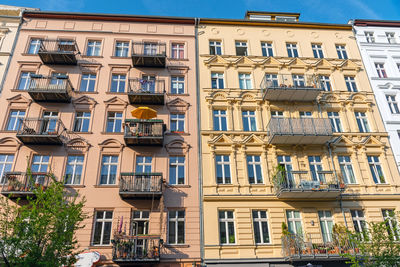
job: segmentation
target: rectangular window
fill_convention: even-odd
[[[283,112],[281,111],[271,111],[271,117],[274,118],[284,118]]]
[[[170,121],[170,131],[173,132],[184,132],[185,130],[185,114],[171,114]]]
[[[35,73],[33,72],[21,72],[20,77],[17,88],[19,90],[28,90],[30,86],[31,82],[31,75]]]
[[[236,56],[246,56],[248,55],[247,46],[247,42],[237,41],[235,42],[236,52]]]
[[[137,156],[136,159],[136,163],[135,172],[138,173],[151,173],[152,171],[152,157],[150,156]]]
[[[6,173],[11,171],[14,158],[14,155],[6,154],[0,154],[0,184],[2,185],[6,182],[5,177],[5,175]]]
[[[242,111],[243,131],[257,131],[256,124],[256,120],[255,111]]]
[[[96,78],[96,74],[82,74],[80,87],[79,91],[82,92],[94,92],[95,90]]]
[[[267,82],[267,86],[270,87],[278,87],[278,79],[277,74],[265,74],[265,77]]]
[[[375,67],[377,72],[378,77],[381,78],[387,78],[387,75],[384,67],[384,63],[375,63]]]
[[[6,130],[9,131],[18,131],[20,128],[23,120],[25,116],[25,110],[11,110],[9,116]]]
[[[185,92],[185,80],[184,76],[171,76],[171,94],[184,94]]]
[[[309,166],[313,181],[319,181],[325,183],[325,178],[324,174],[321,174],[320,171],[323,171],[322,163],[321,158],[320,156],[308,156]]]
[[[300,118],[312,118],[312,112],[308,111],[301,111],[299,112]]]
[[[31,169],[32,173],[47,173],[47,171],[49,163],[50,156],[46,155],[34,155],[32,160]]]
[[[350,210],[352,218],[353,224],[355,231],[355,232],[360,233],[362,237],[364,240],[368,240],[368,230],[366,220],[364,214],[362,210]]]
[[[392,114],[400,114],[400,110],[399,109],[398,104],[394,95],[386,95],[386,99],[389,106],[390,110]]]
[[[109,245],[111,240],[112,222],[113,215],[113,211],[96,211],[95,214],[95,222],[94,227],[93,240],[92,244],[95,245]]]
[[[252,184],[262,184],[263,182],[262,170],[261,165],[261,161],[260,156],[256,156],[252,155],[254,156],[247,156],[247,164],[249,183]]]
[[[288,210],[287,209],[286,214],[288,225],[288,229],[290,233],[295,234],[301,236],[303,236],[302,223],[300,212],[296,210]]]
[[[57,132],[58,112],[54,111],[45,111],[42,116],[43,122],[41,128],[41,133],[46,134],[53,134],[56,132]]]
[[[212,73],[211,76],[211,84],[213,89],[224,89],[224,74],[222,73]]]
[[[287,184],[288,187],[291,188],[295,186],[295,181],[292,172],[293,168],[292,167],[291,157],[289,156],[281,155],[277,157],[278,163],[278,165],[284,168],[285,172],[285,176]]]
[[[373,181],[377,184],[382,184],[386,183],[381,165],[380,161],[378,156],[367,156],[368,162],[373,179]]]
[[[356,182],[355,176],[353,171],[352,164],[351,160],[349,156],[338,156],[338,159],[341,172],[343,180],[345,184],[355,184]]]
[[[339,59],[348,59],[347,53],[346,50],[345,45],[336,45],[336,49],[337,53]]]
[[[364,32],[366,40],[366,42],[370,43],[374,43],[375,41],[374,33],[372,32]]]
[[[75,116],[74,125],[74,132],[88,132],[89,130],[90,124],[91,112],[89,111],[85,112],[81,111],[83,112],[76,112]]]
[[[184,244],[185,242],[185,211],[169,211],[168,214],[168,243],[171,244]]]
[[[157,55],[158,48],[157,50],[158,45],[159,44],[155,43],[146,42],[145,44],[144,42],[143,53],[144,55],[151,56]]]
[[[228,155],[216,155],[216,168],[217,184],[231,184],[230,162],[230,159]]]
[[[222,55],[222,45],[221,41],[209,41],[209,47],[210,55]]]
[[[360,132],[370,132],[370,130],[366,114],[363,112],[355,112],[355,115],[358,127]]]
[[[340,132],[344,131],[342,129],[340,117],[338,112],[327,112],[328,116],[328,117],[330,120],[331,125],[333,133],[334,132]]]
[[[357,86],[356,85],[355,78],[351,76],[344,76],[345,81],[347,89],[350,92],[358,92]]]
[[[108,112],[107,115],[107,123],[106,132],[121,132],[122,128],[122,112]]]
[[[112,77],[110,92],[114,92],[121,93],[125,92],[126,79],[126,75],[118,74],[113,74]]]
[[[33,38],[35,39],[31,39],[29,44],[28,53],[29,54],[37,54],[39,50],[41,43],[41,39]]]
[[[322,49],[322,45],[320,44],[311,44],[314,57],[315,58],[324,58],[323,52]]]
[[[233,211],[221,211],[223,210],[219,211],[219,223],[220,239],[220,243],[221,245],[228,244],[234,244],[236,243],[235,238],[235,233],[234,216]]]
[[[332,242],[333,224],[333,220],[332,216],[331,211],[325,210],[321,211],[318,211],[319,218],[321,230],[322,235],[324,243]]]
[[[294,87],[298,87],[303,88],[305,87],[305,79],[303,75],[299,75],[296,74],[292,75],[293,85]]]
[[[388,43],[393,44],[397,43],[396,42],[395,35],[395,33],[391,32],[387,32],[385,33],[388,41]]]
[[[287,53],[288,53],[288,57],[298,57],[298,55],[297,44],[295,43],[286,43]]]
[[[153,75],[142,75],[142,79],[139,80],[140,84],[141,90],[143,93],[155,93],[155,91],[156,77]]]
[[[116,41],[115,52],[115,56],[118,57],[128,57],[129,49],[129,42],[125,42],[119,41],[117,43]]]
[[[100,56],[101,48],[102,41],[93,40],[89,40],[87,44],[87,51],[86,55],[89,56]]]
[[[239,73],[239,85],[240,89],[252,89],[252,85],[251,74],[243,73]]]
[[[332,91],[330,80],[329,76],[321,75],[319,77],[321,86],[324,91]]]
[[[183,156],[171,156],[169,160],[170,163],[169,168],[169,184],[175,185],[180,184],[184,184],[185,182],[185,157]]]
[[[227,121],[226,110],[213,110],[213,129],[216,131],[227,131]]]
[[[131,228],[132,226],[131,233],[134,235],[146,235],[148,234],[149,226],[149,217],[150,213],[149,211],[139,210],[136,210],[132,211],[132,223]]]
[[[394,241],[399,241],[400,239],[400,234],[399,227],[395,212],[393,209],[383,209],[382,212],[383,218],[386,223],[388,230],[388,235],[392,237]]]
[[[76,155],[78,156],[68,156],[65,177],[65,184],[80,184],[81,182],[82,173],[83,169],[84,156],[80,155]]]
[[[254,210],[252,211],[253,223],[254,233],[255,243],[258,244],[266,244],[270,243],[269,231],[268,222],[267,211],[263,210]]]
[[[262,56],[267,57],[271,57],[275,56],[273,54],[273,49],[272,42],[261,42],[262,54]]]
[[[172,43],[172,54],[171,52],[172,58],[177,59],[184,59],[184,52],[185,48],[184,44],[180,43]]]
[[[107,155],[103,155],[102,158],[101,173],[100,184],[103,185],[112,185],[116,183],[117,170],[118,166],[118,156]]]

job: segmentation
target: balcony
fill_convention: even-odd
[[[16,136],[19,140],[25,144],[38,145],[62,145],[68,140],[68,136],[67,131],[64,125],[60,119],[56,118],[24,118],[26,119],[21,119],[20,128],[17,132]]]
[[[137,79],[129,79],[129,83],[128,94],[130,104],[137,104],[158,105],[164,105],[165,87],[165,81],[156,79],[157,80],[150,80],[135,78]]]
[[[120,186],[119,193],[122,199],[123,198],[160,198],[162,194],[162,173],[121,173]]]
[[[2,195],[6,196],[12,199],[21,198],[25,198],[28,196],[34,196],[34,189],[41,187],[43,190],[48,187],[50,180],[51,182],[51,177],[46,173],[33,173],[29,175],[23,172],[7,172],[4,176],[4,182],[2,186],[2,190],[1,191]]]
[[[261,84],[261,88],[264,100],[273,101],[314,101],[320,93],[323,90],[318,76],[314,75],[273,75],[277,77],[269,77],[265,76]]]
[[[114,262],[120,264],[148,264],[150,265],[160,261],[160,246],[162,242],[161,238],[158,236],[145,235],[141,236],[131,236],[116,234],[114,236],[114,240],[112,240],[112,257]]]
[[[48,64],[71,65],[77,65],[77,60],[76,56],[79,52],[78,48],[76,44],[75,40],[47,40],[41,40],[40,47],[38,51],[38,54],[44,64]]]
[[[324,144],[332,138],[333,134],[331,126],[329,119],[323,118],[271,118],[267,126],[267,130],[270,144],[309,144],[307,145],[316,144]]]
[[[165,68],[166,64],[166,43],[138,42],[134,42],[132,46],[132,59],[134,67],[148,67],[161,68]]]
[[[28,90],[27,90],[32,99],[37,102],[62,102],[67,103],[71,102],[73,88],[68,76],[64,75],[60,75],[51,77],[46,77],[39,75],[31,75],[31,81]]]
[[[162,146],[164,138],[165,126],[163,123],[163,120],[154,119],[148,120],[132,119],[130,120],[126,120],[125,123],[124,137],[125,143],[129,146]]]

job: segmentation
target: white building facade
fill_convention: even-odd
[[[390,138],[390,143],[400,172],[400,21],[355,20],[353,21],[353,27],[356,38],[367,73],[376,98],[376,101],[386,128]]]

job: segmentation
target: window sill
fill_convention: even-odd
[[[105,58],[102,56],[93,56],[85,55],[81,55],[82,58]]]
[[[87,91],[74,91],[75,93],[82,94],[97,94],[100,92],[94,91],[93,92]]]
[[[167,60],[172,61],[189,61],[189,59],[187,58],[167,58]]]
[[[165,135],[174,135],[189,136],[190,134],[191,133],[184,132],[166,132]]]
[[[186,184],[180,184],[176,185],[172,184],[167,184],[168,187],[175,188],[191,188],[191,186]]]
[[[71,131],[69,133],[77,134],[81,135],[79,134],[93,134],[93,132],[92,131],[86,132]]]
[[[65,184],[65,187],[68,188],[84,188],[87,186],[83,185],[71,185],[73,184],[69,185]]]
[[[127,56],[129,57],[124,57],[114,56],[109,57],[112,59],[131,59],[131,57]]]
[[[16,89],[12,89],[9,91],[14,92],[28,92],[28,89],[18,89],[14,88]]]
[[[187,244],[164,244],[165,247],[174,248],[188,248],[191,246]]]
[[[96,184],[98,185],[93,185],[93,187],[98,188],[119,188],[119,185],[100,185]]]
[[[102,135],[122,135],[125,133],[121,132],[101,132]]]
[[[17,133],[17,131],[5,130],[0,130],[0,133]]]
[[[107,91],[104,93],[109,94],[123,95],[128,93],[125,92],[115,92]]]
[[[191,94],[185,93],[181,94],[177,94],[167,93],[167,96],[178,96],[176,97],[181,96],[188,96]]]
[[[95,249],[102,248],[106,249],[114,247],[111,245],[89,245],[88,248],[91,249]]]
[[[267,185],[263,183],[259,183],[257,184],[249,184],[250,187],[263,187]]]
[[[20,54],[23,56],[38,56],[38,54],[22,53]]]

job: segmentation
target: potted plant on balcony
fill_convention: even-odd
[[[16,176],[12,175],[10,175],[7,177],[8,181],[7,191],[10,192],[15,190],[16,178]]]
[[[284,166],[281,165],[277,165],[279,166],[276,166],[272,174],[272,182],[276,190],[279,190],[286,185],[286,170]]]
[[[288,246],[290,255],[296,254],[295,253],[295,240],[291,237],[291,233],[289,232],[287,224],[284,222],[283,221],[281,226],[282,230],[282,238],[287,245]]]

